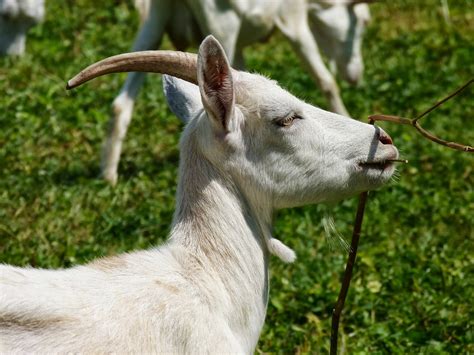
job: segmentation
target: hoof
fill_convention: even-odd
[[[104,171],[106,172],[102,172],[102,178],[106,181],[112,186],[115,186],[117,182],[118,178],[118,176],[116,172],[110,172]]]

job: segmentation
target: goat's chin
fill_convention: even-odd
[[[383,186],[390,181],[395,171],[394,163],[384,166],[376,167],[363,167],[361,170],[361,187],[357,190],[373,190],[379,188]]]
[[[355,185],[343,185],[340,189],[336,187],[333,191],[326,191],[313,194],[310,188],[301,195],[305,196],[298,199],[280,199],[276,201],[274,206],[276,210],[280,209],[300,207],[308,205],[321,204],[319,203],[330,204],[334,204],[339,202],[345,199],[353,197],[354,195],[368,189],[362,189],[354,184]]]
[[[315,203],[321,202],[326,203],[333,204],[345,199],[350,198],[364,191],[374,190],[382,187],[390,181],[395,171],[393,164],[388,165],[383,168],[378,168],[374,167],[358,169],[357,174],[351,175],[351,178],[341,185],[340,190],[335,189],[332,194],[327,190]]]

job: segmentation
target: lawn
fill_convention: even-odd
[[[172,217],[179,155],[178,140],[182,126],[167,107],[162,93],[160,75],[150,75],[140,95],[124,148],[117,187],[111,187],[99,179],[99,153],[110,112],[110,105],[124,78],[122,74],[100,78],[73,92],[64,91],[66,80],[87,65],[106,56],[128,51],[138,25],[138,17],[130,1],[48,1],[46,22],[30,31],[26,55],[20,59],[0,58],[0,262],[49,268],[68,267],[86,262],[97,257],[153,246],[165,240]],[[422,138],[413,129],[388,123],[383,125],[410,164],[399,166],[398,178],[384,188],[370,194],[356,267],[341,326],[341,345],[350,354],[379,353],[465,354],[474,352],[474,228],[474,156],[436,145]],[[372,20],[366,34],[364,54],[366,68],[364,84],[356,88],[341,83],[342,96],[351,114],[364,121],[369,114],[382,113],[412,117],[474,76],[474,6],[471,0],[450,1],[452,25],[444,23],[439,0],[409,1],[379,2],[371,6]],[[297,251],[298,260],[290,266],[272,258],[270,300],[266,322],[257,351],[264,353],[326,353],[329,348],[331,310],[336,300],[347,252],[324,233],[323,219],[334,218],[337,231],[349,239],[358,199],[354,198],[332,206],[316,206],[278,211],[274,234]],[[269,42],[249,47],[245,52],[249,70],[265,73],[298,96],[323,108],[326,104],[321,93],[301,66],[289,45],[277,34]],[[473,84],[470,89],[428,116],[425,126],[445,138],[474,145],[474,88]],[[166,39],[163,47],[171,48]]]

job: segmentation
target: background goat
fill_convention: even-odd
[[[151,71],[171,74],[199,86],[183,86],[176,80],[173,85],[177,90],[166,92],[170,102],[191,105],[190,112],[200,105],[199,113],[193,118],[181,117],[187,124],[181,139],[181,156],[176,208],[169,240],[163,247],[104,259],[67,270],[50,271],[1,266],[0,319],[1,352],[50,352],[184,353],[253,353],[264,321],[268,297],[268,253],[274,253],[286,261],[294,260],[293,251],[271,236],[272,215],[276,209],[340,199],[363,190],[379,187],[390,179],[395,167],[386,161],[399,155],[387,134],[378,128],[316,108],[296,98],[268,79],[258,75],[234,71],[229,65],[223,49],[213,37],[208,37],[200,46],[199,55],[162,51],[141,52],[115,56],[91,66],[69,81],[69,87],[74,87],[94,77],[112,72],[129,71]]]
[[[28,30],[33,26],[43,20],[45,10],[44,5],[44,0],[0,0],[0,55],[19,55],[23,54],[25,50],[26,36]]]
[[[322,43],[322,49],[343,78],[355,83],[362,77],[363,65],[360,47],[363,33],[370,16],[367,4],[351,4],[347,1],[330,4],[307,0],[284,1],[280,0],[224,1],[208,0],[188,1],[137,0],[136,4],[141,13],[142,25],[133,45],[133,51],[153,49],[159,46],[165,31],[177,49],[182,50],[201,41],[204,35],[213,34],[222,44],[231,63],[240,68],[244,67],[243,50],[246,46],[269,37],[276,26],[292,44],[295,50],[328,99],[331,110],[343,115],[349,115],[340,96],[338,87],[334,78],[323,62],[316,39]],[[113,116],[110,121],[108,135],[102,152],[102,176],[115,185],[117,178],[117,171],[120,158],[122,143],[131,120],[134,102],[144,78],[144,73],[130,73],[113,104]]]

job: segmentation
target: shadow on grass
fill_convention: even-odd
[[[149,154],[145,157],[137,157],[136,155],[123,158],[120,163],[119,170],[118,168],[119,179],[123,181],[126,180],[130,180],[137,177],[142,174],[146,175],[151,179],[157,176],[164,171],[174,172],[177,171],[179,164],[179,149],[172,149],[166,152],[162,151],[157,154]]]
[[[176,171],[179,164],[179,151],[174,149],[167,153],[161,152],[158,156],[154,155],[149,155],[144,159],[140,159],[135,156],[131,157],[124,156],[120,163],[118,171],[120,181],[127,181],[138,177],[143,174],[148,176],[151,180],[163,171]],[[52,183],[61,186],[70,186],[80,184],[92,180],[103,181],[101,178],[100,165],[97,160],[91,160],[87,161],[77,162],[66,165],[50,173],[47,183]]]
[[[95,161],[88,161],[86,162],[76,163],[69,165],[65,165],[59,169],[52,172],[49,176],[47,183],[52,183],[59,186],[70,186],[80,184],[85,182],[88,180],[99,180],[100,176],[100,169],[99,164]]]

